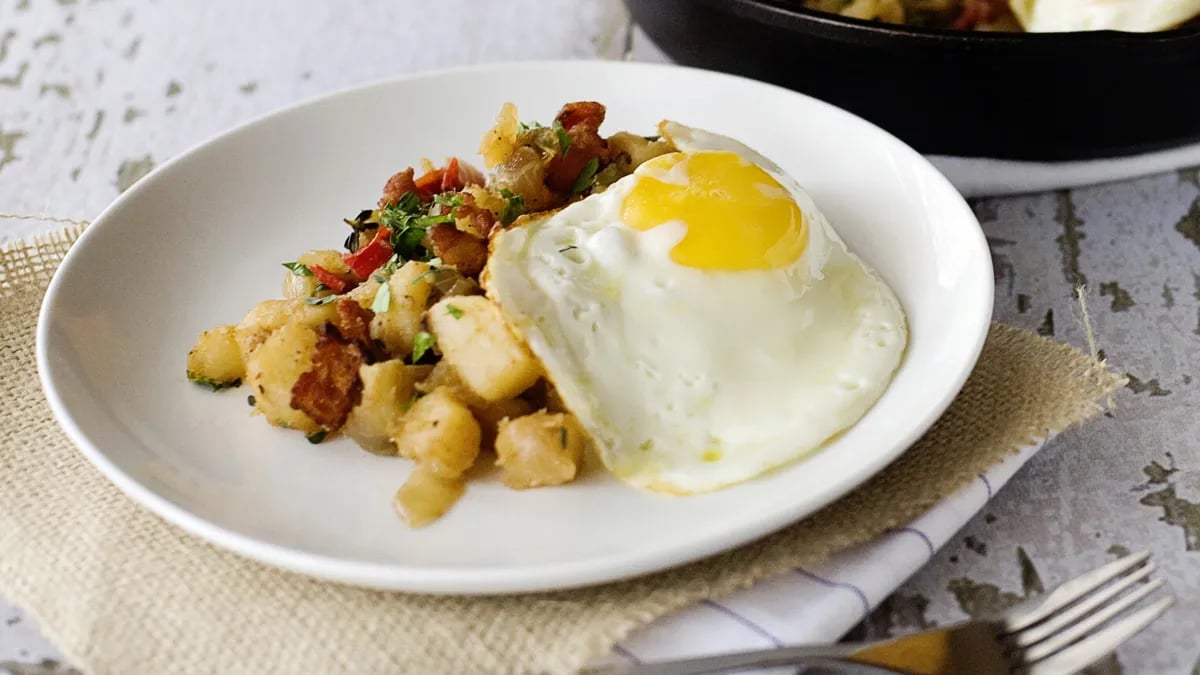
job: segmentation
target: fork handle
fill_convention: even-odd
[[[881,674],[898,672],[845,660],[862,650],[864,645],[809,646],[793,646],[653,663],[614,666],[585,670],[583,675],[702,675],[755,668],[800,665],[828,668],[841,673]]]

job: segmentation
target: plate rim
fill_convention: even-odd
[[[750,78],[698,68],[659,63],[559,59],[511,61],[415,71],[347,86],[273,109],[194,144],[163,163],[105,207],[64,255],[49,284],[38,313],[35,348],[39,382],[52,414],[76,449],[107,479],[136,504],[185,531],[223,549],[273,567],[327,581],[374,589],[442,595],[483,595],[537,593],[593,586],[666,571],[751,543],[804,519],[854,490],[903,455],[930,428],[956,398],[976,365],[988,333],[994,302],[994,280],[985,235],[969,205],[945,175],[924,156],[882,128],[846,110],[799,92]],[[850,117],[876,130],[919,166],[926,168],[925,175],[956,197],[954,206],[974,225],[970,233],[982,255],[980,295],[972,323],[973,341],[936,404],[902,438],[892,443],[896,449],[845,473],[841,485],[800,508],[782,509],[752,526],[636,556],[627,553],[575,561],[490,569],[361,562],[301,551],[272,543],[220,526],[164,498],[123,471],[89,438],[70,413],[52,378],[48,342],[53,309],[63,291],[63,273],[110,224],[110,218],[128,201],[153,188],[163,174],[211,144],[301,109],[341,97],[414,80],[530,68],[563,69],[621,69],[672,72],[686,71],[708,78],[737,81],[775,90]]]

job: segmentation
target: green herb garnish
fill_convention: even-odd
[[[312,272],[305,264],[296,262],[286,262],[281,265],[290,270],[294,275],[308,277],[314,276]]]
[[[500,221],[502,225],[508,226],[524,213],[525,209],[523,196],[514,193],[506,189],[500,189],[500,196],[506,201],[500,215]]]
[[[377,314],[387,312],[390,306],[391,299],[390,286],[385,280],[380,286],[375,295],[370,309]]]
[[[455,319],[460,319],[465,314],[461,309],[457,307],[452,304],[447,304],[446,309],[447,313]]]
[[[414,345],[411,360],[414,364],[420,361],[423,356],[433,347],[436,341],[435,337],[431,334],[424,331],[419,331],[414,337]]]
[[[215,380],[196,375],[189,371],[187,375],[188,380],[198,385],[208,388],[213,391],[219,391],[223,389],[240,386],[242,380],[238,379],[229,382]]]
[[[461,194],[454,192],[444,192],[434,196],[433,204],[455,208],[461,206],[464,204]]]
[[[309,297],[305,298],[306,304],[315,306],[328,304],[338,300],[339,296],[335,295],[329,295],[322,297]]]
[[[571,138],[561,123],[556,120],[552,127],[557,136],[562,155],[567,154],[572,146],[572,140]]]
[[[593,183],[599,167],[599,161],[597,157],[593,157],[585,165],[576,179],[572,189],[572,194],[577,195],[581,194],[589,189]]]
[[[352,231],[343,242],[343,247],[350,253],[356,252],[358,248],[358,234],[356,231]]]
[[[419,197],[414,192],[406,192],[393,204],[382,209],[380,216],[381,224],[389,229],[391,233],[390,241],[399,262],[410,260],[427,260],[432,256],[422,243],[427,229],[433,225],[443,222],[453,222],[453,217],[449,215],[429,215],[422,207]]]
[[[252,407],[256,405],[257,401],[256,397],[252,394],[247,396],[247,401],[248,405]]]
[[[535,121],[530,122],[519,122],[519,132],[522,133],[528,132],[531,129],[537,128],[541,128],[542,126],[539,122]]]
[[[328,434],[328,430],[322,429],[305,436],[306,440],[313,444],[319,444],[325,439]]]
[[[563,449],[567,449],[567,445],[568,435],[565,426],[561,426],[560,429],[560,444]]]

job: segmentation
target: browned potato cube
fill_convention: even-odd
[[[231,325],[224,325],[202,333],[187,357],[186,371],[189,379],[216,387],[236,385],[245,375],[245,364],[242,358],[235,335],[235,328]]]
[[[320,426],[305,413],[291,407],[292,390],[300,376],[312,368],[312,357],[319,336],[313,329],[295,320],[275,330],[251,355],[246,365],[246,381],[254,390],[255,408],[264,415],[271,424],[312,433],[319,430]]]
[[[406,358],[411,355],[415,335],[421,331],[421,319],[429,301],[434,275],[426,273],[431,269],[427,263],[410,261],[394,272],[389,280],[389,298],[387,310],[375,314],[370,327],[371,337],[382,342],[390,355],[397,358]]]
[[[490,402],[513,398],[529,388],[541,375],[540,364],[524,343],[506,324],[497,305],[487,298],[480,296],[457,296],[444,299],[433,306],[428,313],[427,321],[436,338],[444,359],[452,365],[463,380],[476,394]]]
[[[460,477],[441,477],[422,465],[417,465],[393,498],[393,506],[399,516],[412,527],[420,527],[441,517],[461,496],[465,489],[465,480]]]
[[[344,427],[345,433],[364,449],[377,454],[395,454],[396,450],[391,438],[414,395],[414,384],[423,373],[423,367],[406,365],[400,360],[390,360],[373,364],[364,364],[359,370],[362,386],[361,400],[351,411]]]
[[[561,413],[553,414],[544,411],[500,422],[495,443],[498,465],[502,470],[502,480],[509,488],[522,489],[563,484],[574,480],[583,458],[585,433],[573,416]]]
[[[440,388],[416,400],[402,418],[393,438],[399,454],[425,466],[436,475],[447,478],[460,476],[472,466],[479,452],[481,439],[480,427],[467,406],[456,398],[448,389]]]

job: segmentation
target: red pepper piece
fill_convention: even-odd
[[[349,283],[334,273],[323,267],[318,265],[310,265],[309,268],[315,279],[326,286],[334,293],[339,295],[345,293],[349,288]]]
[[[454,191],[458,191],[464,187],[460,179],[459,164],[458,159],[455,157],[449,160],[445,168],[441,183],[441,192]]]
[[[386,262],[393,254],[393,248],[390,242],[390,229],[381,226],[377,229],[374,237],[367,245],[360,247],[357,251],[343,255],[343,259],[357,278],[361,280],[367,279],[372,273]]]
[[[443,179],[445,173],[445,169],[436,169],[424,174],[415,180],[414,184],[418,195],[422,202],[428,202],[439,192]]]

